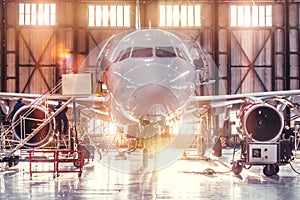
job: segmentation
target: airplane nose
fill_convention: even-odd
[[[165,116],[169,113],[179,108],[180,104],[178,99],[172,91],[168,88],[162,85],[153,83],[150,83],[140,87],[136,90],[135,91],[130,98],[129,103],[129,110],[136,116],[145,116],[154,117]]]

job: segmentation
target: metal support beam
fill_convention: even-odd
[[[291,0],[286,0],[285,5],[285,45],[285,50],[284,69],[284,88],[285,90],[289,90],[291,89],[290,86],[290,64],[290,28],[289,15],[290,17],[289,10],[289,1]],[[284,119],[289,125],[290,123],[290,110],[287,106],[287,108],[285,111]]]
[[[7,72],[7,68],[6,51],[7,51],[6,46],[7,46],[6,43],[7,42],[6,38],[6,21],[7,15],[6,4],[6,0],[2,0],[1,11],[0,9],[1,15],[1,53],[1,92],[5,92],[6,90],[6,84]]]
[[[218,41],[219,35],[219,22],[218,18],[219,6],[218,0],[216,0],[214,1],[213,10],[213,56],[215,64],[216,64],[217,70],[219,70],[219,39]],[[220,90],[219,89],[218,84],[219,86],[219,81],[220,77],[217,77],[216,83],[217,85],[216,90]],[[218,73],[219,74],[218,72],[214,72],[214,73]],[[219,91],[215,91],[217,92]]]
[[[285,58],[284,65],[285,73],[284,82],[285,80],[284,89],[286,90],[290,90],[290,54],[290,30],[289,15],[290,17],[289,10],[289,1],[291,0],[286,0],[285,5],[285,41]]]
[[[276,61],[275,59],[276,55],[275,50],[276,52],[275,47],[275,32],[273,27],[272,31],[271,36],[272,56],[271,54],[272,59],[271,57],[272,74],[272,91],[274,91],[276,87]]]
[[[212,43],[213,49],[213,56],[216,67],[214,69],[217,71],[213,72],[215,74],[216,80],[215,94],[220,94],[220,88],[219,86],[221,79],[219,71],[219,44],[218,40],[219,34],[219,22],[218,18],[219,6],[218,0],[216,0],[214,1],[213,10],[213,37],[213,45]],[[214,115],[215,126],[214,124],[213,131],[213,135],[218,135],[219,129],[224,127],[219,127],[219,117],[215,116]],[[222,90],[221,93],[222,95]]]
[[[73,58],[73,62],[72,71],[73,73],[77,73],[79,67],[78,64],[77,60],[78,52],[78,45],[79,37],[78,39],[79,32],[78,28],[77,19],[78,16],[75,14],[74,14],[73,23],[73,52],[72,50]],[[74,1],[74,6],[73,4],[74,10],[74,12],[73,13],[77,13],[77,11],[80,7],[79,5],[79,1]]]

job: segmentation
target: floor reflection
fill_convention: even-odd
[[[114,170],[97,162],[91,162],[86,166],[80,179],[76,173],[60,174],[58,178],[53,178],[52,174],[34,174],[31,181],[28,171],[29,163],[24,162],[10,169],[1,172],[0,181],[0,187],[1,199],[109,199],[199,199],[298,199],[300,192],[300,180],[297,174],[291,170],[290,165],[282,166],[277,176],[265,177],[262,172],[262,167],[258,166],[254,166],[248,170],[243,170],[240,176],[233,175],[230,171],[229,156],[224,156],[220,158],[205,159],[179,160],[166,168],[152,172],[126,173]],[[300,170],[300,163],[295,163],[295,168]],[[207,169],[211,169],[215,173],[204,173]]]

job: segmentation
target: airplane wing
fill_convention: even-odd
[[[73,108],[74,104],[76,106],[76,110],[81,113],[82,116],[87,116],[104,121],[108,122],[110,121],[110,117],[105,104],[109,99],[109,96],[103,97],[92,96],[84,97],[73,98],[72,96],[68,96],[60,94],[39,94],[17,93],[9,93],[1,92],[0,97],[1,115],[3,122],[8,122],[12,117],[14,111],[14,107],[17,101],[21,98],[24,103],[25,103],[27,108],[25,112],[29,112],[33,111],[30,108],[34,109],[37,108],[40,110],[44,110],[45,114],[52,113],[55,106],[60,102],[65,102],[64,108],[65,107]],[[72,97],[73,101],[69,101]]]
[[[260,99],[260,100],[277,97],[282,98],[292,97],[292,102],[296,103],[300,102],[300,90],[290,90],[288,91],[274,91],[253,93],[237,94],[223,95],[201,96],[193,96],[191,99],[192,102],[196,102],[202,105],[208,105],[213,108],[218,107],[225,107],[237,104],[241,104],[245,102],[246,99],[253,98]],[[108,113],[102,109],[95,109],[95,105],[98,104],[98,106],[109,101],[109,96],[99,97],[90,95],[92,96],[76,98],[76,103],[91,109],[95,112],[105,116],[104,118],[107,120]],[[7,114],[8,112],[8,107],[7,103],[2,100],[11,101],[15,101],[21,98],[25,101],[32,102],[36,99],[41,97],[41,94],[17,93],[12,93],[0,92],[0,97],[1,101],[0,103],[2,111]],[[46,95],[47,103],[51,105],[56,105],[58,101],[66,101],[71,96],[66,96],[59,94]]]
[[[279,97],[286,98],[292,96],[293,100],[293,102],[297,103],[300,99],[299,98],[300,94],[300,90],[290,90],[288,91],[275,91],[263,92],[253,93],[237,94],[225,95],[205,96],[193,96],[191,100],[191,101],[196,102],[198,102],[202,104],[210,104],[212,108],[213,107],[219,107],[224,106],[224,107],[235,104],[239,104],[245,102],[246,99],[251,98],[255,98],[263,100],[264,99]]]
[[[45,100],[48,105],[56,105],[58,101],[63,101],[63,102],[67,101],[70,97],[63,96],[58,94],[49,95],[45,94],[38,94],[20,93],[0,92],[0,97],[1,101],[0,103],[2,111],[7,115],[11,110],[13,106],[12,104],[14,104],[18,99],[22,99],[22,101],[26,102],[29,104],[33,105],[37,105],[44,104],[45,102]]]
[[[0,92],[0,98],[6,100],[16,100],[20,98],[25,99],[31,100],[34,99],[39,98],[44,94],[38,94],[20,93],[16,93],[4,92]],[[47,95],[47,99],[52,100],[66,100],[64,99],[68,98],[58,94],[53,94],[51,95]],[[44,95],[46,95],[45,93]]]

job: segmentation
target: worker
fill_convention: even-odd
[[[6,121],[6,117],[8,113],[9,109],[9,108],[5,101],[1,99],[0,100],[0,124],[5,123]]]
[[[294,136],[294,132],[293,131],[289,125],[285,123],[285,125],[282,132],[283,139],[288,139],[292,136]]]
[[[57,130],[59,133],[60,134],[67,134],[68,132],[69,124],[68,119],[66,115],[67,110],[68,112],[68,108],[67,106],[57,114],[56,117]],[[62,103],[63,102],[59,101],[57,106],[55,106],[54,110],[57,111],[62,105]]]
[[[16,103],[11,114],[10,115],[10,119],[11,123],[15,114],[19,109],[25,105],[26,105],[22,100],[22,98],[19,98]]]
[[[5,113],[0,106],[0,125],[1,127],[2,123],[4,123],[6,118],[6,114]]]

